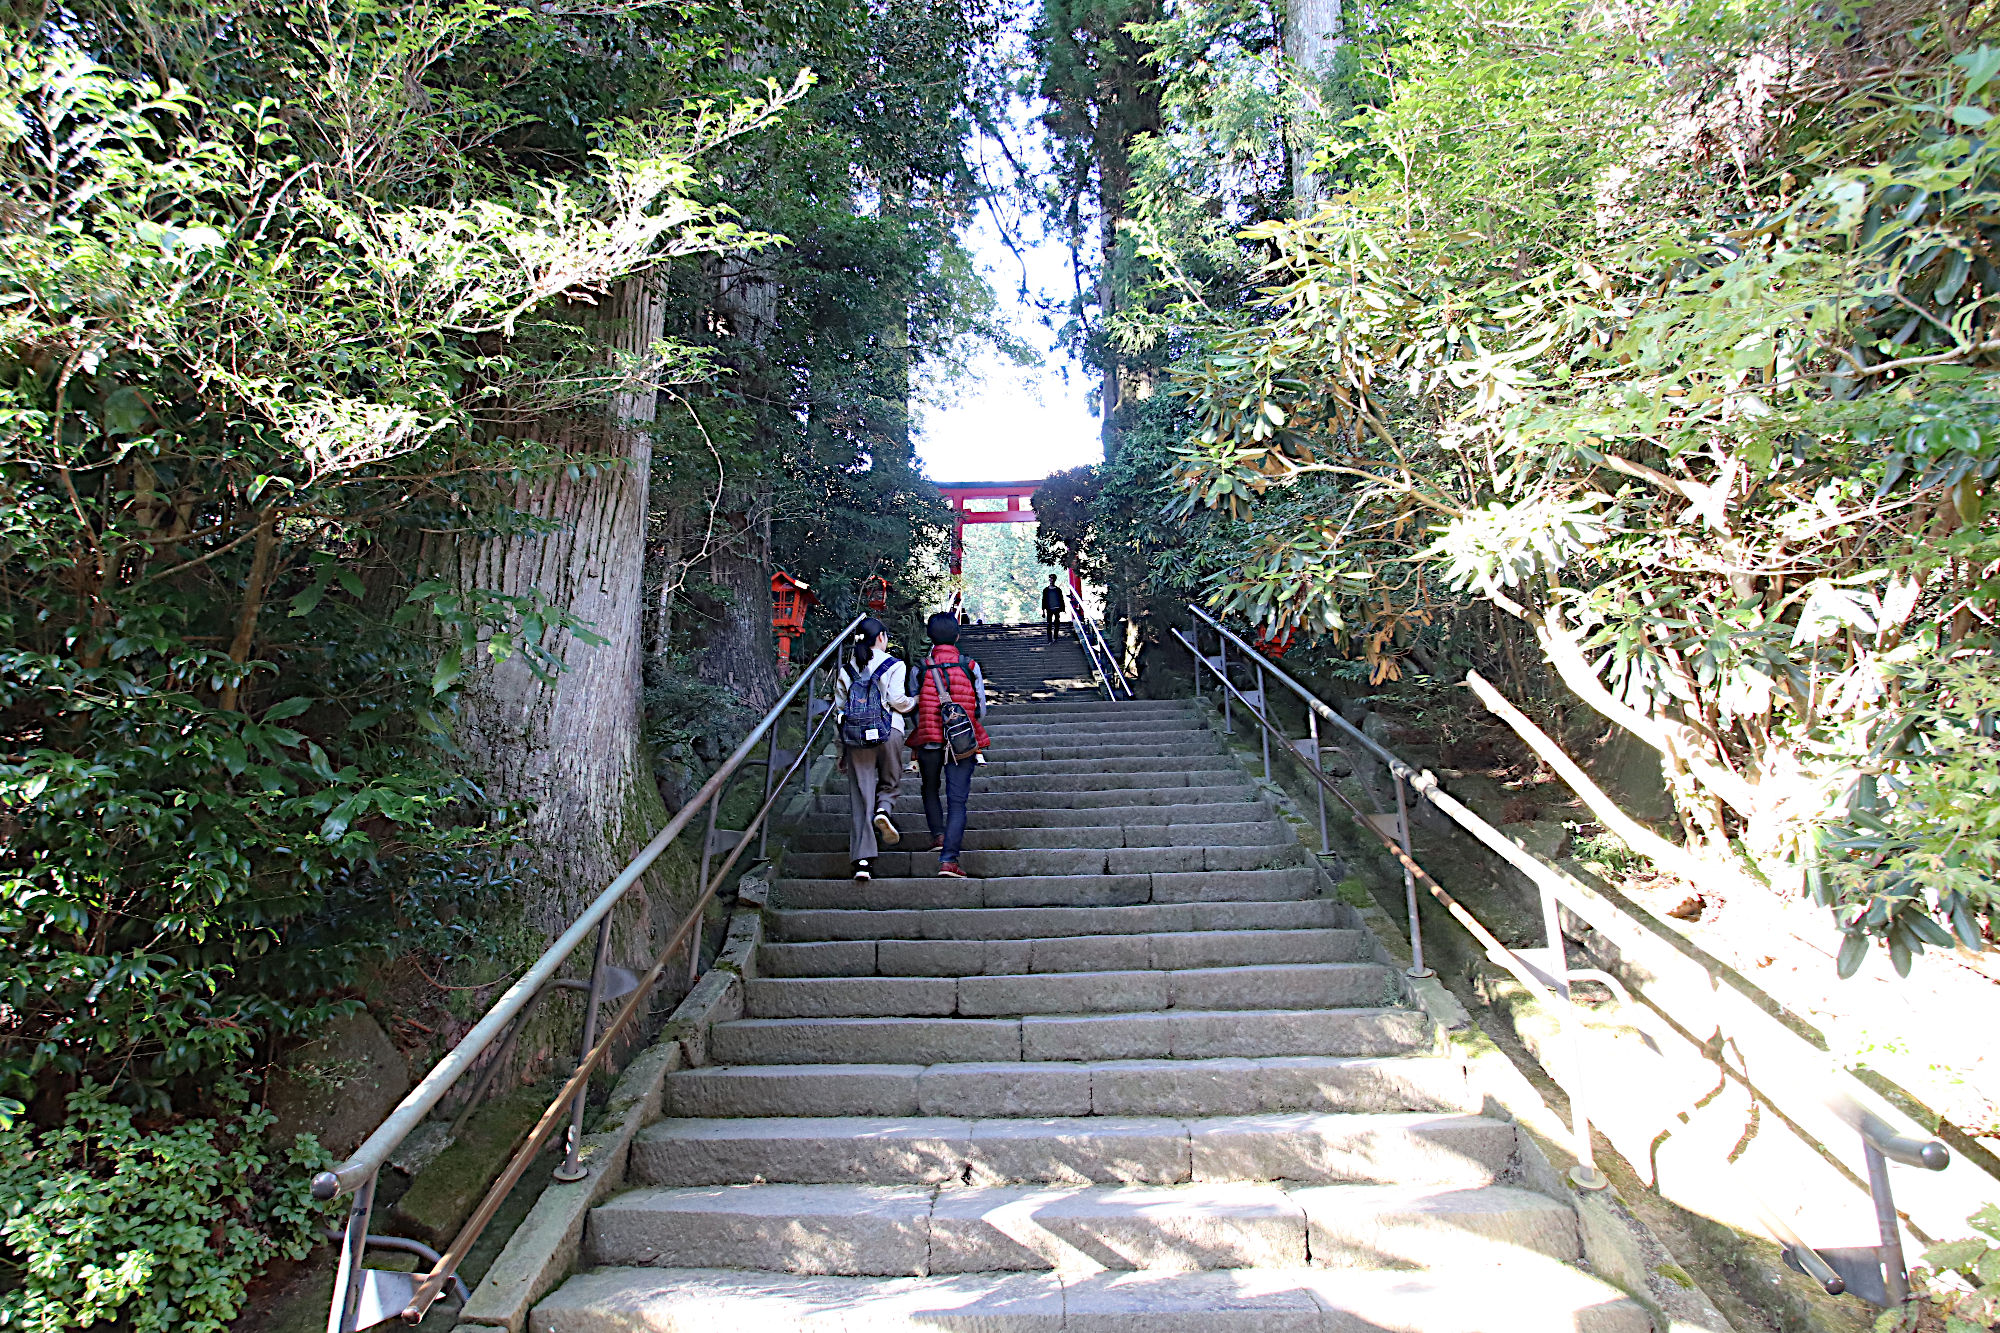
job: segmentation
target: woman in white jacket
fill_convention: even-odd
[[[850,777],[850,856],[855,880],[869,881],[880,845],[894,846],[901,838],[890,814],[904,768],[905,715],[916,708],[916,698],[907,691],[906,664],[889,653],[889,636],[883,623],[872,617],[863,620],[850,642],[848,656],[839,673],[836,695],[841,707],[842,767]],[[850,717],[859,682],[861,702],[879,698],[882,718]],[[872,730],[879,738],[872,741],[865,739]]]

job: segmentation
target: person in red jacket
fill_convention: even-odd
[[[961,654],[956,646],[960,625],[954,616],[940,612],[928,618],[927,633],[933,645],[929,656],[918,669],[916,724],[907,744],[916,751],[921,777],[922,799],[933,848],[940,852],[939,876],[966,878],[959,864],[967,815],[971,778],[990,740],[980,720],[986,711],[985,682],[977,662]],[[940,717],[941,684],[972,719],[978,747],[974,755],[955,761],[946,753]]]

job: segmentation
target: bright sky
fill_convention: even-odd
[[[1067,248],[1055,239],[1037,241],[1039,226],[1031,220],[1021,241],[1031,302],[1020,300],[1024,264],[1004,244],[990,214],[983,210],[965,240],[999,299],[1001,312],[1020,339],[1043,354],[1042,365],[1022,367],[990,351],[973,360],[967,379],[938,390],[918,408],[917,451],[926,475],[938,482],[1042,478],[1050,472],[1102,461],[1099,422],[1087,405],[1088,375],[1062,351],[1050,350],[1055,336],[1031,301],[1034,295],[1063,301],[1075,290]]]

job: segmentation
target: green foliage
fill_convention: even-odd
[[[976,525],[966,530],[963,569],[965,614],[990,624],[1042,623],[1040,597],[1050,575],[1063,572],[1040,561],[1035,529],[1028,525]]]
[[[1147,336],[1183,351],[1173,372],[1188,418],[1174,472],[1180,514],[1228,515],[1210,559],[1193,562],[1213,605],[1265,628],[1303,628],[1393,679],[1428,627],[1482,603],[1518,623],[1573,694],[1667,753],[1683,809],[1716,846],[1741,844],[1781,886],[1810,881],[1849,938],[1843,971],[1880,940],[1900,970],[1925,946],[1983,946],[1991,930],[2000,804],[1990,783],[2000,531],[1990,496],[2000,465],[1993,302],[2000,177],[1986,139],[1995,55],[1950,25],[1911,32],[1874,17],[1656,6],[1605,17],[1552,0],[1436,6],[1417,0],[1364,27],[1344,86],[1357,112],[1321,142],[1316,169],[1346,186],[1305,215],[1240,231],[1253,286],[1214,258],[1214,234],[1163,205],[1139,220],[1169,298]],[[1775,41],[1788,53],[1786,75],[1741,54]],[[1752,124],[1734,118],[1747,79],[1763,100]]]
[[[1911,1288],[1942,1317],[1946,1333],[1985,1333],[2000,1317],[2000,1206],[1989,1205],[1967,1219],[1970,1227],[1980,1234],[1930,1247],[1911,1274]],[[1917,1321],[1919,1306],[1914,1305],[1884,1311],[1875,1322],[1876,1333],[1900,1333]]]
[[[1102,561],[1091,541],[1096,530],[1092,522],[1101,493],[1100,469],[1094,465],[1052,473],[1035,491],[1030,503],[1036,514],[1036,560],[1048,567],[1077,569],[1082,576],[1093,581],[1103,578]]]
[[[106,1089],[88,1082],[69,1098],[65,1122],[45,1131],[19,1120],[0,1128],[0,1324],[6,1328],[47,1333],[111,1322],[139,1333],[204,1333],[223,1328],[241,1312],[244,1284],[273,1257],[304,1258],[337,1206],[313,1202],[307,1181],[327,1158],[306,1135],[275,1155],[264,1139],[273,1118],[229,1086],[218,1093],[225,1115],[149,1129],[134,1123],[133,1111],[110,1100]]]
[[[545,675],[555,635],[591,639],[592,628],[544,596],[493,593],[455,559],[458,539],[534,529],[506,503],[520,487],[605,466],[574,419],[710,372],[703,350],[672,343],[610,359],[591,301],[611,285],[674,257],[773,245],[706,198],[703,157],[764,127],[807,92],[809,79],[705,99],[686,75],[701,43],[635,41],[648,91],[611,108],[593,98],[606,50],[686,11],[657,5],[643,22],[589,9],[495,7],[481,0],[147,8],[83,1],[0,35],[0,1012],[0,1112],[34,1111],[3,1132],[0,1323],[216,1328],[238,1313],[245,1281],[270,1257],[304,1253],[320,1214],[300,1193],[315,1155],[302,1143],[273,1164],[235,1079],[352,1005],[372,966],[406,953],[478,954],[473,931],[507,907],[507,816],[465,778],[452,734],[463,679],[479,659],[518,656]]]
[[[420,191],[383,144],[367,179],[344,174],[357,125],[290,115],[283,94],[309,105],[328,88],[291,85],[281,57],[262,100],[233,100],[118,72],[55,34],[12,42],[0,67],[0,163],[8,223],[0,240],[0,732],[0,925],[10,943],[0,967],[12,1038],[0,1060],[0,1095],[50,1094],[92,1077],[154,1108],[310,1028],[338,1008],[354,962],[394,943],[378,918],[364,927],[380,943],[337,942],[317,930],[359,883],[387,898],[428,876],[440,903],[476,887],[480,795],[455,776],[448,734],[454,689],[471,656],[522,653],[544,668],[546,635],[589,631],[557,607],[442,580],[410,581],[411,533],[484,510],[497,527],[511,520],[481,485],[553,466],[593,467],[495,432],[498,415],[557,412],[695,365],[684,351],[664,347],[645,363],[588,367],[588,330],[542,312],[552,295],[610,281],[663,255],[761,241],[688,196],[696,154],[760,126],[801,90],[603,125],[587,170],[566,178],[524,173],[476,198]],[[466,3],[411,12],[444,45],[414,48],[363,13],[336,13],[337,36],[370,78],[397,61],[418,81],[445,48],[500,36],[521,17]],[[466,134],[508,114],[474,99],[454,104]]]

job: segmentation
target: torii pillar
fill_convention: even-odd
[[[949,569],[954,577],[962,575],[964,527],[969,524],[1037,522],[1037,517],[1031,506],[1032,496],[1042,483],[1041,479],[1027,481],[954,483],[938,485],[953,512],[953,528]],[[973,510],[966,507],[968,500],[1004,499],[1006,508]],[[1072,588],[1081,600],[1082,587],[1079,575],[1073,567],[1066,571]]]

